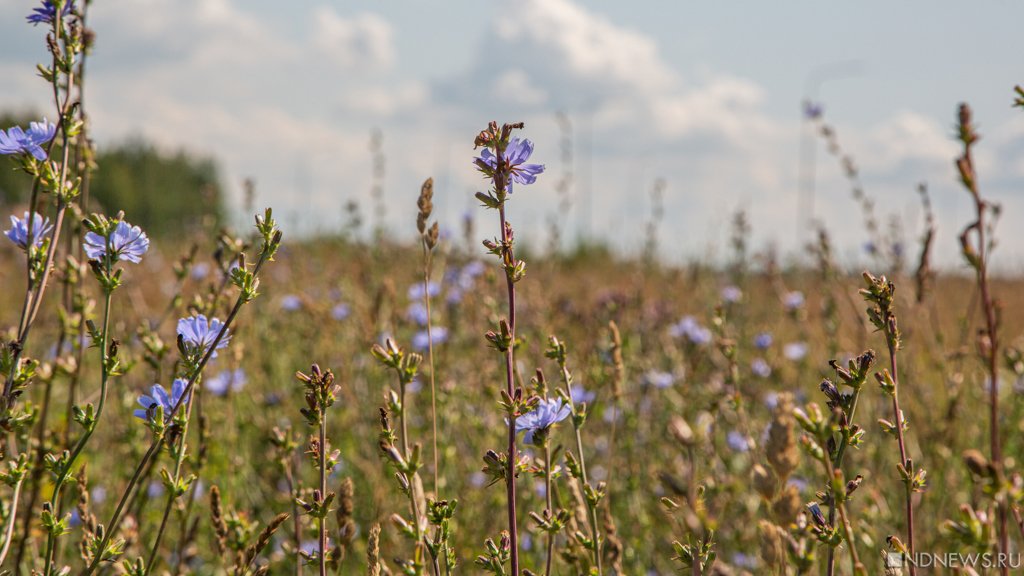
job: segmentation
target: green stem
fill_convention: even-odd
[[[58,503],[61,490],[78,458],[97,427],[105,406],[109,376],[108,363],[108,337],[110,310],[110,306],[112,298],[112,289],[106,289],[103,316],[99,345],[101,365],[101,379],[100,396],[94,419],[79,440],[57,478],[53,490],[50,501],[50,508],[55,517],[60,518]],[[44,575],[50,576],[52,568],[53,554],[56,537],[52,532],[48,537]],[[105,274],[110,275],[112,267],[111,257],[112,253],[109,238],[105,260]]]

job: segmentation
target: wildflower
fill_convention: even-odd
[[[785,345],[783,351],[784,356],[788,359],[795,362],[803,359],[807,353],[807,344],[803,342],[793,342]]]
[[[461,290],[457,289],[453,289],[448,292],[446,299],[447,304],[452,305],[456,305],[462,302],[464,294]]]
[[[757,377],[766,378],[770,376],[772,371],[770,366],[763,358],[755,358],[751,364],[751,370]]]
[[[410,286],[408,290],[408,298],[413,301],[418,301],[424,299],[424,287],[423,283],[417,283]],[[426,293],[431,299],[440,294],[440,285],[432,281],[427,284]]]
[[[685,336],[690,342],[696,345],[703,345],[709,343],[712,338],[712,334],[710,330],[705,327],[701,326],[693,316],[686,316],[677,323],[670,326],[669,331],[670,336],[677,338]]]
[[[527,443],[533,443],[536,434],[540,432],[542,440],[553,425],[567,418],[571,412],[570,406],[561,399],[542,399],[534,410],[517,418],[515,424],[516,432],[526,432],[524,439]]]
[[[800,308],[804,305],[805,299],[803,293],[799,291],[791,291],[784,296],[783,301],[785,307],[787,311],[794,311]]]
[[[331,315],[334,320],[341,321],[347,319],[351,312],[349,305],[344,303],[339,303],[332,308]]]
[[[812,120],[819,118],[823,112],[823,108],[821,104],[809,101],[805,101],[803,104],[803,110],[805,118]]]
[[[767,332],[763,332],[755,335],[753,342],[755,347],[761,350],[764,350],[770,347],[773,341],[773,338],[771,334]]]
[[[201,315],[179,319],[177,326],[177,333],[187,346],[191,347],[197,355],[202,355],[213,345],[224,326],[222,322],[216,318],[209,320],[205,315]],[[216,345],[217,350],[227,346],[231,336],[226,329],[224,336]],[[210,358],[218,357],[215,350]]]
[[[26,21],[34,25],[43,24],[52,24],[56,17],[56,7],[51,0],[44,0],[42,6],[34,8],[31,13],[27,16]],[[69,15],[73,7],[73,0],[67,0],[62,9],[62,18]]]
[[[299,310],[302,306],[302,302],[299,296],[292,294],[288,294],[283,297],[281,301],[281,309],[284,311],[291,312]]]
[[[147,494],[149,498],[158,498],[164,494],[164,488],[163,483],[159,481],[154,480],[150,482],[147,488]]]
[[[226,395],[228,391],[238,392],[243,388],[247,382],[247,377],[243,369],[239,368],[234,370],[226,370],[207,380],[205,383],[206,388],[216,396],[222,396]]]
[[[770,410],[774,410],[778,404],[779,400],[779,393],[772,391],[768,391],[764,396],[763,401],[766,407]]]
[[[96,486],[90,491],[90,496],[93,502],[97,504],[101,504],[106,501],[107,494],[107,490],[102,486]]]
[[[439,327],[433,327],[428,338],[428,334],[427,330],[421,330],[414,335],[411,342],[413,348],[422,351],[427,349],[432,342],[435,345],[440,344],[446,341],[448,337],[448,332],[446,328],[438,326]]]
[[[650,370],[644,374],[643,378],[646,383],[660,389],[670,388],[674,384],[675,378],[671,373],[662,371]]]
[[[133,226],[123,220],[118,222],[116,227],[110,235],[109,239],[94,232],[86,232],[83,247],[88,257],[93,260],[103,260],[109,257],[114,261],[121,260],[135,263],[139,263],[143,254],[147,253],[150,243],[148,236],[137,226]],[[106,253],[109,247],[111,254]]]
[[[23,250],[26,250],[30,243],[35,247],[39,247],[42,243],[43,239],[53,228],[48,218],[45,219],[37,213],[32,213],[32,237],[31,242],[28,236],[28,225],[29,213],[25,212],[23,218],[20,219],[13,215],[10,216],[12,229],[5,231],[5,235],[13,242]]]
[[[421,302],[412,302],[406,310],[406,318],[421,326],[426,326],[429,320],[426,306]]]
[[[204,262],[201,262],[194,265],[191,272],[191,277],[195,280],[203,280],[208,276],[210,267],[208,263]]]
[[[570,390],[571,398],[574,403],[590,403],[594,401],[596,397],[596,393],[586,390],[583,386],[574,384]]]
[[[56,133],[56,126],[45,119],[41,122],[31,122],[27,131],[18,126],[11,127],[6,132],[0,129],[0,154],[11,154],[26,153],[30,154],[39,161],[47,160],[47,154],[41,145],[50,141]]]
[[[529,139],[512,138],[504,151],[502,159],[509,172],[510,178],[506,185],[507,192],[512,193],[513,182],[525,185],[535,183],[537,175],[544,171],[545,166],[540,164],[529,164],[525,163],[533,153],[534,145]],[[489,149],[485,148],[479,157],[475,159],[475,163],[481,170],[493,171],[498,169],[496,155]]]
[[[740,452],[747,452],[750,448],[748,439],[741,433],[735,430],[728,432],[726,440],[729,447],[735,451]]]
[[[742,297],[742,293],[741,288],[731,285],[724,287],[721,291],[721,297],[725,302],[730,304],[738,302]]]
[[[174,381],[170,394],[159,384],[154,384],[151,388],[148,394],[144,394],[139,397],[138,402],[143,408],[134,410],[134,415],[143,420],[151,420],[154,416],[158,407],[162,408],[165,417],[169,416],[173,408],[180,403],[187,401],[188,397],[182,398],[187,384],[186,380],[179,378]]]

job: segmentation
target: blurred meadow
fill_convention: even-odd
[[[422,35],[445,16],[422,4],[301,7],[288,16],[267,3],[49,0],[0,6],[0,67],[12,78],[0,98],[0,206],[5,217],[0,250],[0,574],[650,574],[1019,574],[1024,540],[1024,280],[1021,276],[1024,95],[997,35],[1020,9],[983,7],[963,18],[992,28],[959,56],[907,49],[931,33],[881,24],[881,54],[855,34],[872,12],[854,9],[819,55],[798,51],[800,42],[825,43],[813,22],[838,14],[809,6],[787,35],[769,43],[770,52],[794,62],[751,73],[728,48],[700,32],[701,22],[735,40],[745,30],[728,17],[763,10],[752,5],[668,11],[693,36],[672,40],[654,5],[629,16],[608,2],[534,1],[458,6],[484,33],[450,25]],[[948,71],[912,88],[906,80],[872,101],[871,91],[910,67]],[[954,5],[918,5],[938,29],[954,26],[961,13]],[[465,55],[469,38],[494,47],[494,59]],[[322,83],[331,70],[351,82]]]

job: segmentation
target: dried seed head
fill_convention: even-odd
[[[680,416],[674,416],[669,425],[669,431],[677,442],[684,447],[688,448],[694,446],[696,440],[694,432],[688,423]]]
[[[766,446],[766,453],[768,461],[780,483],[784,483],[798,464],[799,460],[795,430],[795,419],[793,415],[793,402],[792,395],[785,393],[779,395],[778,400],[770,426]]]
[[[798,490],[794,485],[787,485],[782,491],[772,508],[774,514],[777,522],[782,525],[788,525],[796,521],[797,516],[803,508],[803,503]]]
[[[752,469],[752,482],[755,489],[761,495],[768,501],[772,500],[778,488],[778,482],[774,474],[763,466],[759,464],[755,464]]]
[[[380,576],[381,572],[380,556],[379,551],[379,540],[381,529],[380,524],[374,524],[370,529],[367,547],[367,552],[368,572],[369,576]]]

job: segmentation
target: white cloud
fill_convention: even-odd
[[[395,59],[392,28],[390,24],[377,15],[366,13],[347,19],[340,16],[331,7],[321,6],[313,10],[313,42],[321,55],[336,65],[346,69],[369,70],[383,70],[391,67]]]

